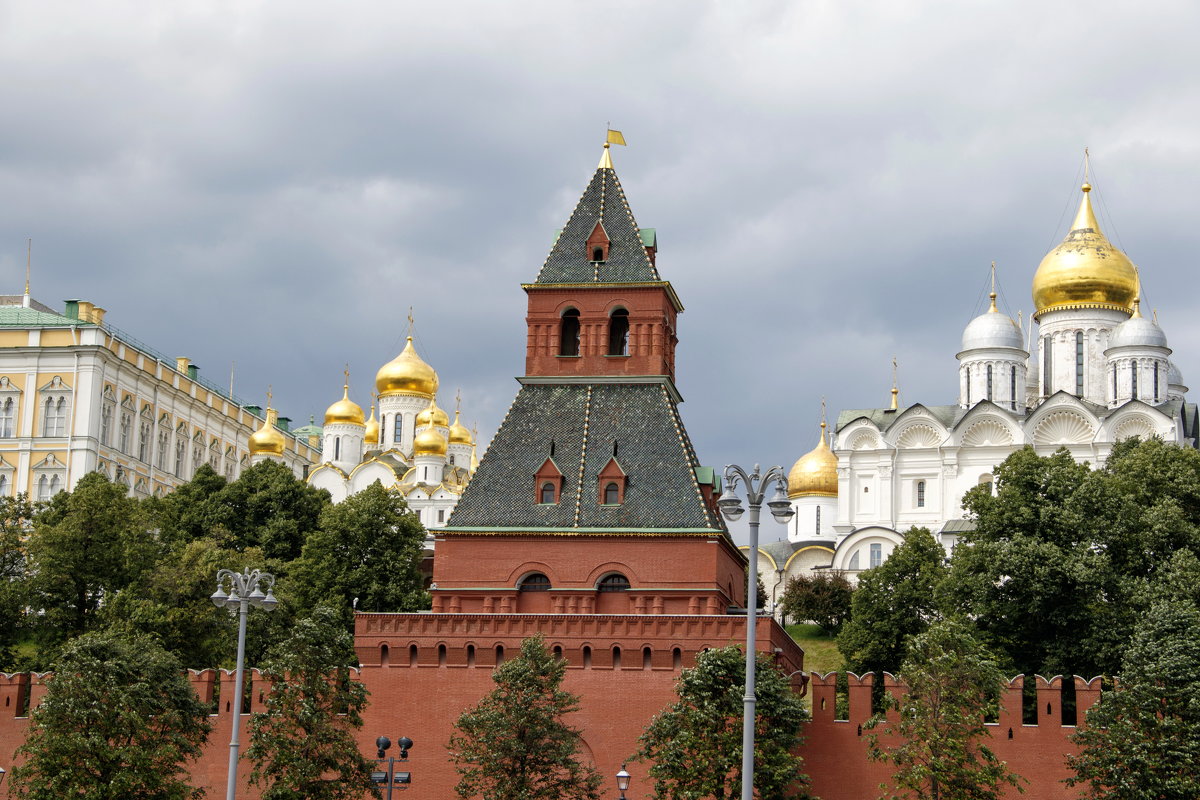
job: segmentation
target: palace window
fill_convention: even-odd
[[[0,474],[0,496],[6,496],[9,494],[8,487],[8,479],[6,475]]]
[[[628,310],[618,309],[612,313],[609,323],[609,337],[608,356],[628,356],[629,320]]]
[[[133,406],[128,397],[121,404],[119,423],[119,450],[124,453],[131,453],[131,441],[133,414]]]
[[[562,316],[560,327],[560,344],[559,355],[566,356],[578,356],[580,352],[580,315],[578,310],[568,309]]]
[[[168,414],[164,414],[159,418],[159,423],[156,459],[156,466],[160,471],[165,471],[169,455],[170,443],[170,420]]]
[[[0,438],[12,438],[14,434],[14,421],[16,404],[12,397],[5,399],[0,406]]]
[[[186,453],[186,444],[187,440],[186,427],[185,423],[180,423],[176,429],[174,474],[178,477],[182,478],[184,474],[184,465]]]
[[[138,459],[143,462],[149,463],[152,449],[152,439],[151,439],[153,427],[152,416],[149,406],[143,408],[140,417],[139,426]]]
[[[52,396],[46,398],[44,406],[43,435],[49,437],[58,437],[66,435],[67,402],[65,396]]]
[[[192,475],[204,464],[204,450],[203,436],[199,431],[193,436],[192,445]]]
[[[101,414],[100,437],[100,443],[105,446],[111,446],[111,438],[112,424],[115,413],[116,404],[115,399],[110,388],[105,388],[104,393]]]

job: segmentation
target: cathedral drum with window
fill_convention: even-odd
[[[894,388],[892,407],[841,411],[836,425],[830,469],[838,478],[830,495],[792,494],[798,514],[788,542],[763,545],[760,563],[765,581],[781,583],[798,569],[834,568],[854,576],[887,558],[909,528],[923,525],[937,534],[948,552],[971,523],[963,517],[961,499],[967,490],[979,484],[991,485],[995,466],[1020,447],[1030,445],[1043,455],[1065,446],[1080,463],[1103,464],[1115,442],[1131,436],[1156,437],[1188,447],[1197,447],[1200,417],[1173,362],[1165,334],[1155,320],[1142,315],[1140,275],[1128,257],[1104,236],[1091,205],[1091,186],[1084,183],[1076,216],[1064,240],[1041,260],[1032,282],[1034,309],[1028,332],[997,308],[994,288],[989,308],[966,325],[957,357],[959,396],[955,405],[900,405]],[[800,559],[788,570],[780,567],[820,538],[833,552],[824,563]]]

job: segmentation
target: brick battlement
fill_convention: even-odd
[[[1048,800],[1078,798],[1082,790],[1068,789],[1062,781],[1070,775],[1064,757],[1078,750],[1068,739],[1100,696],[1101,678],[1086,679],[1074,675],[1067,684],[1064,676],[1046,677],[1018,675],[1009,680],[1003,693],[997,718],[985,722],[991,737],[986,743],[1013,771],[1029,781],[1026,795]],[[837,673],[811,674],[812,720],[806,728],[803,750],[807,770],[813,781],[812,792],[824,800],[856,800],[879,795],[879,784],[889,780],[889,767],[867,760],[863,727],[872,715],[871,697],[876,675],[847,673],[842,718],[838,719]],[[908,688],[895,676],[883,672],[884,690],[897,697]],[[1065,685],[1074,691],[1074,715],[1063,712]],[[1034,692],[1025,695],[1026,680],[1033,681]],[[1008,791],[1004,797],[1018,798],[1016,791]]]

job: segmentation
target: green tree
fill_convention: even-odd
[[[271,650],[261,669],[271,688],[266,700],[266,712],[254,715],[249,724],[251,743],[245,755],[254,765],[250,782],[263,787],[262,800],[337,800],[379,795],[371,778],[373,764],[360,753],[355,740],[355,731],[362,727],[361,713],[368,701],[367,691],[361,682],[351,679],[349,665],[354,658],[352,637],[342,628],[338,612],[328,607],[317,607],[309,618],[298,620],[291,635]]]
[[[161,540],[173,548],[181,547],[194,540],[202,538],[214,538],[223,518],[218,512],[215,497],[227,486],[228,481],[205,462],[196,470],[191,480],[182,484],[164,496],[147,498],[142,502],[148,517],[159,531]]]
[[[312,488],[295,476],[287,466],[270,460],[266,460],[246,470],[234,481],[212,494],[207,501],[208,510],[198,515],[223,548],[237,550],[260,547],[268,559],[289,562],[299,557],[307,536],[318,528],[321,514],[331,501],[328,492]]]
[[[0,497],[0,665],[12,671],[19,667],[14,649],[23,634],[24,608],[26,597],[25,581],[27,576],[26,565],[25,538],[31,526],[34,510],[25,493],[14,496]]]
[[[782,602],[783,611],[788,618],[794,621],[810,621],[821,627],[826,633],[837,634],[851,616],[854,588],[841,572],[828,570],[810,574],[802,574],[792,577],[787,583]]]
[[[163,549],[145,526],[136,501],[126,497],[127,487],[110,481],[101,473],[89,473],[82,478],[71,493],[61,492],[34,519],[33,530],[27,542],[28,570],[26,604],[39,611],[34,629],[44,649],[43,659],[65,641],[94,627],[98,610],[105,598],[125,587],[154,565]]]
[[[899,712],[893,719],[880,714],[869,720],[868,757],[893,764],[895,792],[884,796],[892,800],[919,798],[923,800],[996,800],[1011,786],[1021,789],[1020,780],[982,741],[991,737],[984,723],[985,715],[997,710],[1004,679],[993,655],[976,638],[969,624],[953,619],[936,622],[925,632],[911,638],[899,676],[908,688],[900,700],[885,694],[885,706]],[[880,736],[894,737],[898,742],[894,747],[885,745]]]
[[[32,713],[31,731],[19,751],[25,762],[13,770],[13,795],[26,800],[58,800],[75,797],[84,800],[179,800],[202,797],[202,792],[189,787],[184,764],[199,755],[209,731],[208,707],[202,704],[183,674],[179,662],[148,636],[122,637],[104,633],[85,634],[67,644],[48,683],[45,699]]]
[[[895,672],[904,659],[908,637],[923,632],[939,615],[934,590],[946,575],[945,551],[927,528],[912,528],[903,541],[881,565],[860,574],[857,588],[853,594],[850,619],[843,627],[837,639],[838,646],[850,669],[856,671]]]
[[[676,686],[679,700],[654,717],[641,738],[636,760],[653,762],[648,772],[654,783],[655,797],[676,800],[730,800],[740,796],[745,658],[740,647],[732,646],[701,653],[694,668],[684,670]],[[768,654],[758,653],[756,668],[755,792],[760,800],[780,800],[803,796],[807,778],[802,772],[802,759],[794,753],[800,742],[800,728],[807,715],[801,702],[792,691],[789,682]]]
[[[1086,786],[1086,796],[1098,800],[1190,800],[1200,796],[1200,611],[1191,599],[1178,596],[1161,597],[1150,608],[1132,639],[1115,690],[1102,693],[1100,701],[1087,712],[1087,725],[1072,737],[1082,750],[1067,760],[1076,775],[1067,783]],[[1195,584],[1186,589],[1195,592]]]
[[[1131,633],[1146,610],[1143,592],[1176,550],[1200,554],[1200,452],[1155,440],[1118,442],[1101,470],[1077,464],[1065,448],[1042,458],[1029,447],[1012,454],[996,470],[996,494],[979,487],[967,493],[963,504],[976,521],[976,530],[963,536],[969,547],[957,548],[952,563],[952,578],[943,584],[943,604],[973,619],[983,637],[1011,669],[1029,674],[1112,674],[1118,670]]]
[[[598,800],[601,777],[593,766],[579,760],[580,731],[569,726],[562,718],[579,708],[578,698],[560,688],[567,662],[549,652],[540,634],[523,641],[519,657],[506,661],[492,675],[497,688],[460,716],[448,746],[451,760],[456,764],[460,779],[455,792],[465,800],[478,797],[489,800]]]
[[[305,605],[340,604],[348,615],[355,599],[358,610],[396,612],[429,608],[430,597],[424,589],[420,570],[425,532],[416,515],[409,511],[403,497],[376,482],[338,504],[327,506],[321,514],[319,529],[309,534],[300,559],[290,569]]]

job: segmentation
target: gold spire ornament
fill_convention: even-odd
[[[897,372],[898,366],[896,357],[893,357],[892,362],[892,376],[893,378],[891,392],[891,410],[898,410],[898,393]]]
[[[622,146],[627,146],[624,138],[622,132],[608,128],[602,156],[597,168],[600,169],[613,169],[613,165],[610,154],[610,148],[613,143]]]

